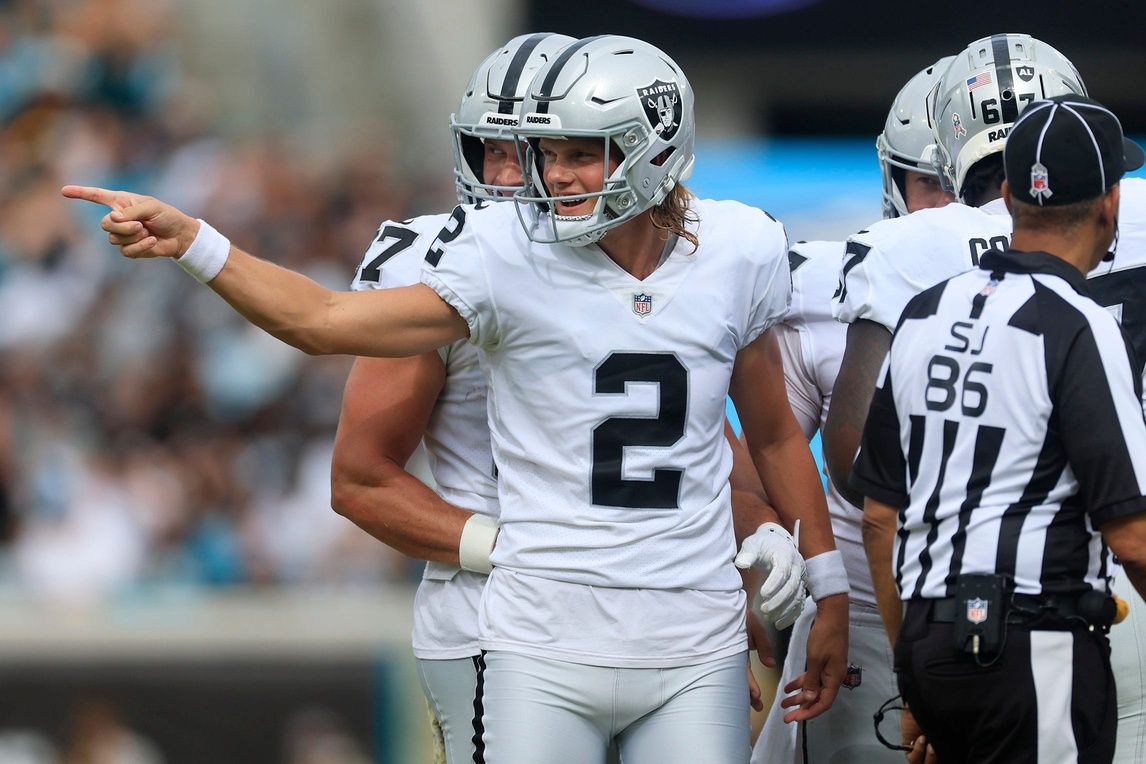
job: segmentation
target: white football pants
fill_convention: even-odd
[[[624,764],[696,764],[700,762],[747,763],[750,743],[746,653],[701,664],[668,668],[608,668],[496,651],[486,652],[483,682],[485,764],[603,764],[613,738]]]
[[[418,675],[433,715],[441,731],[447,764],[470,764],[474,761],[475,701],[477,690],[477,667],[476,656],[449,660],[416,659]]]
[[[1111,648],[1111,666],[1115,678],[1118,712],[1118,727],[1114,760],[1115,764],[1140,764],[1146,761],[1146,604],[1130,582],[1124,570],[1120,568],[1114,580],[1114,593],[1126,600],[1130,605],[1129,616],[1123,622],[1112,627],[1109,635]]]

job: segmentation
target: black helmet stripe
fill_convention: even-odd
[[[515,111],[516,96],[522,73],[534,49],[544,40],[549,37],[551,33],[535,33],[525,40],[514,55],[507,69],[499,94],[495,96],[499,101],[498,114],[511,114]]]
[[[996,82],[1000,93],[1002,121],[1008,123],[1014,122],[1018,116],[1018,99],[1014,89],[1014,76],[1008,42],[1006,34],[993,35],[991,40]]]
[[[537,113],[547,113],[549,108],[548,96],[551,96],[557,80],[562,70],[567,63],[580,49],[604,35],[600,35],[582,39],[571,44],[561,51],[558,57],[552,65],[539,89],[534,95],[538,100]]]

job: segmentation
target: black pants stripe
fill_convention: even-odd
[[[474,733],[472,740],[474,747],[473,764],[485,764],[483,712],[483,695],[484,683],[485,655],[484,650],[480,655],[472,657],[477,673],[477,678],[475,695],[473,703],[474,715],[472,720]]]

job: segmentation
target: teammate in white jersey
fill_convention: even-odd
[[[735,569],[728,480],[731,458],[723,436],[725,394],[732,394],[764,487],[786,521],[802,519],[801,545],[818,614],[811,633],[798,718],[809,718],[829,707],[839,687],[846,653],[847,588],[811,453],[785,401],[781,362],[770,327],[787,312],[789,289],[784,229],[767,215],[734,202],[698,201],[679,185],[693,163],[692,91],[680,70],[663,52],[637,39],[608,36],[573,42],[535,76],[516,134],[528,141],[524,167],[537,192],[516,197],[517,212],[505,205],[459,207],[429,249],[421,286],[340,294],[240,251],[211,228],[154,199],[99,189],[64,187],[65,195],[111,205],[101,224],[125,256],[172,256],[260,327],[308,352],[395,356],[419,354],[466,337],[486,353],[491,437],[498,477],[501,528],[480,610],[486,756],[490,762],[600,761],[613,738],[627,764],[747,760],[749,754],[743,594]]]
[[[876,379],[896,325],[906,303],[922,290],[978,264],[979,257],[990,248],[1006,248],[1012,224],[1001,199],[1002,168],[1001,155],[1007,130],[1031,100],[1069,93],[1086,94],[1085,86],[1072,63],[1048,44],[1021,34],[1000,34],[973,42],[950,63],[932,95],[931,121],[936,147],[934,155],[941,180],[963,203],[878,222],[849,238],[834,309],[837,320],[850,324],[834,402],[825,430],[827,463],[832,480],[842,495],[858,508],[863,500],[847,483],[858,447]]]
[[[415,598],[413,645],[420,680],[431,710],[441,754],[449,764],[471,763],[480,737],[480,701],[477,691],[478,642],[477,611],[488,569],[480,558],[474,570],[460,568],[459,547],[463,534],[497,526],[497,488],[487,422],[485,382],[476,346],[461,340],[441,349],[410,358],[357,358],[347,381],[332,463],[332,505],[336,510],[385,543],[409,555],[429,560]],[[451,124],[459,202],[507,199],[521,187],[522,175],[511,132],[532,74],[574,38],[559,34],[539,33],[517,36],[483,60],[470,79]],[[355,276],[351,289],[366,290],[417,285],[426,250],[451,216],[444,214],[382,223]],[[406,470],[405,466],[420,441],[424,442],[438,494]]]
[[[832,761],[901,762],[901,755],[880,745],[873,734],[872,717],[884,701],[896,694],[890,644],[879,616],[861,534],[862,513],[843,499],[829,480],[827,497],[835,538],[844,559],[850,583],[848,676],[834,706],[822,716],[798,725],[784,723],[783,695],[779,693],[753,750],[753,762],[828,762]],[[791,307],[784,321],[776,327],[782,355],[788,398],[798,421],[809,439],[825,425],[846,340],[846,326],[833,318],[831,298],[838,282],[845,249],[845,242],[797,242],[788,254],[793,290]],[[897,95],[875,144],[883,178],[883,211],[886,219],[945,205],[955,197],[941,188],[930,159],[933,143],[927,97],[952,57],[943,58],[915,74]],[[780,681],[782,689],[804,668],[803,644],[815,613],[808,610],[797,619]],[[888,726],[899,722],[896,715]]]
[[[1119,321],[1133,349],[1140,374],[1146,361],[1146,178],[1124,178],[1121,183],[1120,211],[1118,221],[1118,236],[1112,256],[1089,274],[1087,284],[1093,299],[1112,312]],[[1146,760],[1146,603],[1131,584],[1124,570],[1120,567],[1114,578],[1113,592],[1129,604],[1129,613],[1126,619],[1112,627],[1110,634],[1112,668],[1116,679],[1118,711],[1118,726],[1114,762],[1118,764],[1135,764]]]
[[[857,497],[845,487],[878,373],[902,309],[918,292],[974,266],[988,248],[1006,248],[1012,224],[998,195],[1002,179],[1000,156],[1008,128],[1031,97],[1087,92],[1074,66],[1050,46],[1022,35],[997,35],[971,43],[950,68],[935,94],[933,126],[945,179],[967,205],[983,205],[976,211],[960,204],[873,226],[850,239],[835,304],[836,317],[851,325],[837,387],[840,391],[826,427],[827,462],[833,481],[854,504]],[[1116,258],[1089,274],[1092,296],[1119,316],[1141,362],[1146,358],[1146,268],[1146,181],[1125,179]],[[1146,607],[1120,572],[1115,581],[1115,592],[1131,603],[1130,619],[1111,630],[1112,658],[1117,671],[1120,723],[1117,761],[1139,761],[1146,747],[1146,664],[1139,641],[1146,632]],[[1014,104],[1015,111],[1003,111],[1000,104]],[[905,730],[905,743],[911,744],[912,731]],[[1014,55],[1021,44],[1026,55]]]

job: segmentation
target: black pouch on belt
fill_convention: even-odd
[[[953,635],[955,650],[969,654],[996,653],[1002,647],[1009,599],[1006,592],[1006,580],[1002,575],[966,574],[956,578],[956,609],[953,622]]]

